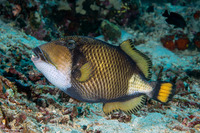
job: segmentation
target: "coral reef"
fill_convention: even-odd
[[[184,50],[188,48],[189,46],[189,38],[188,40],[187,36],[183,35],[179,35],[177,40],[175,40],[175,44],[178,50]]]
[[[199,80],[196,80],[197,76],[193,74],[184,71],[184,67],[190,65],[191,69],[195,68],[199,61],[199,59],[194,59],[198,62],[186,64],[182,62],[175,62],[179,64],[167,69],[168,62],[164,61],[165,59],[170,60],[169,54],[166,49],[161,53],[165,53],[168,55],[153,55],[159,52],[157,51],[163,51],[154,46],[148,45],[148,48],[142,50],[154,50],[154,52],[146,52],[153,60],[154,66],[152,70],[153,74],[152,80],[170,80],[176,84],[177,88],[176,95],[172,101],[166,105],[161,104],[155,101],[149,99],[143,109],[135,114],[130,116],[121,112],[117,112],[106,117],[101,109],[102,104],[90,104],[82,103],[71,98],[51,85],[43,76],[40,72],[37,71],[30,60],[31,48],[44,43],[24,34],[14,30],[0,21],[1,40],[0,45],[0,54],[1,58],[0,71],[2,75],[0,78],[0,132],[59,132],[57,131],[70,132],[74,131],[83,132],[104,132],[105,130],[110,131],[124,131],[128,132],[132,130],[148,132],[150,128],[154,133],[158,129],[162,131],[166,131],[170,132],[174,131],[199,131],[199,100]],[[143,43],[137,46],[139,49],[144,48]],[[6,29],[8,27],[12,34]],[[153,125],[148,125],[149,123],[153,123]],[[158,64],[160,63],[167,63],[165,64]],[[156,119],[155,122],[152,117]],[[162,129],[158,128],[160,125]],[[172,40],[175,37],[171,37]],[[170,56],[176,59],[174,56]]]
[[[194,38],[193,41],[197,48],[200,49],[200,32],[199,32],[197,33],[196,33]]]
[[[42,132],[146,132],[199,132],[200,130],[200,80],[199,82],[200,74],[200,36],[199,9],[198,4],[193,3],[195,0],[188,2],[177,0],[170,1],[174,5],[162,3],[156,0],[154,2],[160,4],[153,4],[147,5],[134,0],[123,0],[119,1],[111,0],[75,0],[29,0],[25,1],[17,0],[1,0],[0,3],[0,90],[0,132],[31,132],[35,133]],[[153,64],[152,73],[152,81],[160,80],[171,81],[176,85],[176,94],[171,102],[166,104],[162,104],[150,99],[147,100],[142,110],[132,115],[127,115],[121,112],[116,112],[107,116],[103,113],[101,103],[90,104],[81,102],[73,99],[56,88],[50,83],[44,77],[35,67],[30,59],[32,54],[31,49],[36,46],[46,43],[45,41],[53,40],[68,35],[83,35],[96,36],[101,35],[100,28],[102,22],[106,22],[111,30],[105,29],[101,32],[106,40],[119,44],[128,35],[134,41],[135,47],[149,56],[152,60]],[[167,24],[162,14],[165,9],[179,13],[185,18],[187,25],[186,29],[178,28],[175,29]],[[115,28],[111,23],[117,25],[121,28]]]
[[[103,22],[102,20],[101,27],[101,31],[104,36],[104,40],[107,41],[109,40],[117,42],[120,37],[121,39],[121,32],[120,28],[116,25],[113,25],[115,24],[109,22],[108,20],[104,20]]]
[[[196,11],[193,16],[195,20],[199,20],[200,16],[200,11]]]
[[[40,40],[44,40],[49,41],[52,39],[56,39],[63,36],[68,35],[75,35],[73,34],[83,35],[96,36],[100,34],[98,29],[99,29],[102,20],[106,19],[110,20],[115,21],[115,23],[122,26],[126,26],[131,24],[135,20],[139,14],[139,4],[132,2],[121,1],[107,0],[98,0],[94,1],[88,0],[79,0],[75,1],[65,0],[46,1],[40,0],[28,0],[27,2],[21,1],[14,1],[9,1],[0,3],[0,7],[2,7],[0,10],[2,18],[6,21],[10,21],[14,20],[13,24],[18,27],[22,28],[26,33],[35,37]]]
[[[175,34],[173,35],[167,35],[161,38],[160,40],[164,47],[165,47],[170,50],[174,50],[176,48],[179,50],[185,50],[189,48],[190,42],[189,37],[188,39],[187,35],[183,34]]]
[[[162,38],[161,37],[161,41],[164,47],[168,48],[170,50],[174,50],[175,49],[174,36],[175,35],[168,35],[166,36]]]

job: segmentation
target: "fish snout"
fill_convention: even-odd
[[[46,61],[46,59],[44,53],[40,47],[37,47],[32,50],[35,55],[32,55],[31,59],[33,62],[42,60],[45,61]]]

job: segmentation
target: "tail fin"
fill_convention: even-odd
[[[176,88],[175,85],[169,82],[164,82],[158,81],[153,91],[152,92],[152,99],[156,100],[162,103],[166,103],[170,101],[174,95],[175,93]]]
[[[162,15],[162,16],[167,17],[169,16],[169,14],[167,10],[165,10],[165,11]]]

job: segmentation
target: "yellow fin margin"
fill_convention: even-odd
[[[146,98],[146,96],[145,95],[141,95],[137,97],[134,97],[134,98],[127,101],[121,102],[117,102],[105,103],[103,107],[103,110],[106,115],[107,115],[115,111],[120,110],[128,114],[131,114],[136,112],[144,105]]]
[[[128,40],[127,40],[121,43],[120,46],[122,50],[134,60],[140,69],[143,73],[145,77],[149,80],[151,78],[151,74],[150,70],[152,67],[152,63],[149,57],[144,54],[135,48],[131,39],[130,39]]]
[[[92,65],[88,62],[86,63],[80,68],[81,74],[80,78],[77,80],[81,82],[87,81],[91,76],[93,71]]]

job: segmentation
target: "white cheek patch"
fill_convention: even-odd
[[[71,87],[71,68],[66,69],[65,73],[63,73],[57,69],[56,68],[56,67],[51,64],[45,62],[40,60],[41,61],[33,61],[33,62],[39,71],[41,71],[43,74],[48,80],[50,82],[54,85],[60,89],[65,92],[66,90],[68,90],[66,89]]]

